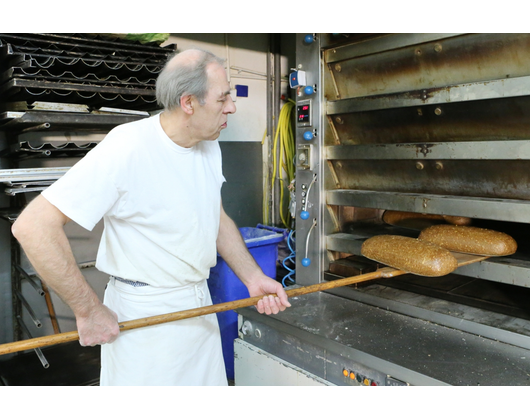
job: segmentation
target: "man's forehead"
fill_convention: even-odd
[[[209,86],[210,93],[220,97],[226,96],[227,92],[230,93],[230,86],[228,82],[227,77],[226,71],[224,67],[216,63],[211,63],[207,70],[208,74]]]

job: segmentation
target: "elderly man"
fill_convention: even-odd
[[[117,127],[98,145],[56,182],[31,202],[18,218],[12,229],[38,274],[73,309],[82,346],[101,345],[101,385],[226,385],[219,329],[215,314],[119,333],[118,322],[212,304],[206,281],[218,252],[248,288],[251,296],[269,295],[257,303],[259,313],[274,314],[290,306],[285,292],[279,283],[264,275],[249,253],[236,226],[223,210],[220,193],[223,181],[220,148],[217,139],[227,124],[227,116],[236,112],[222,60],[210,53],[200,50],[188,50],[171,57],[157,80],[157,100],[164,110],[161,114]],[[102,304],[78,268],[63,228],[71,219],[90,231],[102,217],[104,228],[98,252],[96,268],[111,275]]]

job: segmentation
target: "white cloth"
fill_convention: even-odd
[[[121,332],[115,342],[101,346],[101,355],[102,367],[100,381],[101,386],[150,385],[172,386],[215,385],[227,385],[220,335],[216,314],[203,316]],[[118,317],[123,321],[179,311],[212,304],[206,280],[193,286],[185,286],[177,288],[163,288],[147,286],[134,287],[111,278],[106,290],[104,303],[110,307],[119,308]]]
[[[221,188],[223,181],[221,153],[218,141],[203,141],[191,148],[183,148],[175,144],[164,132],[157,116],[119,126],[109,132],[105,139],[42,194],[68,217],[90,231],[103,216],[105,226],[98,252],[96,267],[101,271],[125,279],[145,282],[153,286],[171,287],[194,283],[209,277],[209,269],[216,264],[216,240],[219,228]]]
[[[119,321],[141,318],[211,304],[209,292],[205,281],[209,276],[209,269],[216,264],[216,241],[219,229],[221,188],[223,181],[220,146],[217,141],[203,141],[191,148],[178,147],[161,128],[159,115],[116,127],[104,140],[42,194],[68,217],[90,231],[103,216],[104,228],[98,252],[96,268],[110,275],[151,285],[137,288],[114,280],[108,284],[104,302],[117,313]],[[114,343],[102,346],[102,385],[225,385],[226,379],[217,317],[213,315],[121,333]]]

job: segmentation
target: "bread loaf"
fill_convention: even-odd
[[[430,214],[425,214],[412,212],[396,211],[390,210],[386,210],[383,215],[382,218],[385,223],[392,225],[402,226],[403,222],[432,221],[437,221],[440,223],[444,222],[444,218],[440,215]]]
[[[422,229],[435,224],[440,224],[444,222],[455,225],[462,225],[469,226],[472,222],[472,218],[461,216],[441,215],[399,211],[387,210],[383,213],[382,220],[387,224],[396,226],[418,228]]]
[[[461,216],[456,216],[444,215],[443,217],[446,222],[453,225],[469,226],[472,222],[472,219],[467,217]]]
[[[448,274],[456,269],[458,265],[456,258],[447,250],[438,246],[413,238],[395,235],[380,235],[367,239],[363,244],[361,250],[362,255],[370,259],[395,268],[411,273],[423,276],[432,277],[442,276]]]
[[[419,234],[419,239],[442,247],[452,251],[471,254],[489,256],[501,256],[510,255],[516,252],[517,248],[517,243],[512,237],[505,233],[487,229],[469,226],[437,225],[425,229]]]

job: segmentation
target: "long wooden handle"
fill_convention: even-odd
[[[258,296],[239,300],[191,309],[133,320],[122,322],[119,323],[120,331],[124,331],[185,319],[247,307],[254,305],[265,296]],[[293,297],[370,280],[381,278],[393,277],[404,273],[403,271],[388,268],[384,268],[377,271],[365,274],[308,286],[286,290],[288,297]],[[79,336],[77,331],[72,331],[63,333],[34,338],[0,345],[0,355],[12,353],[57,344],[78,340]]]
[[[163,323],[221,312],[255,305],[263,296],[258,296],[249,298],[192,309],[172,313],[133,320],[119,323],[120,331],[124,331]],[[380,278],[389,278],[408,273],[407,272],[388,267],[369,273],[303,287],[291,289],[286,291],[288,297],[293,297],[311,293],[363,282]],[[0,345],[0,355],[78,340],[79,336],[77,331],[69,332],[34,338]],[[488,257],[456,253],[452,253],[457,259],[459,267],[488,259]]]

